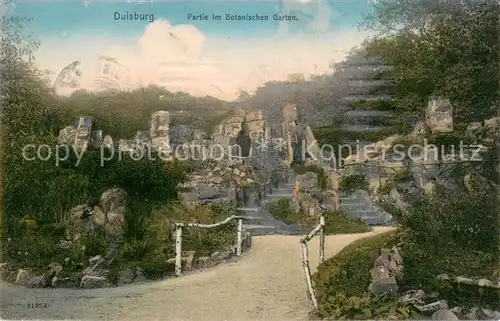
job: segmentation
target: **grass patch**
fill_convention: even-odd
[[[313,275],[313,279],[316,289],[316,294],[318,301],[318,309],[324,316],[331,315],[336,308],[335,302],[334,298],[340,293],[348,297],[355,296],[363,296],[371,282],[370,273],[375,260],[380,254],[381,248],[389,248],[395,245],[399,242],[399,231],[395,230],[389,232],[358,240],[348,245],[336,255],[319,266],[317,272]]]
[[[344,234],[359,233],[363,233],[371,231],[370,227],[360,219],[353,219],[348,216],[344,211],[336,211],[334,212],[330,212],[325,215],[325,233],[329,235]],[[309,217],[302,216],[299,222],[299,228],[302,233],[309,233],[319,222],[318,218],[309,216]]]
[[[339,184],[339,189],[343,192],[348,194],[352,194],[354,191],[359,190],[367,190],[369,186],[369,183],[364,175],[353,174],[351,175],[343,176]]]
[[[291,200],[287,199],[282,199],[268,203],[268,209],[270,214],[276,219],[288,224],[298,224],[301,233],[306,234],[310,232],[319,222],[318,218],[314,216],[310,216],[299,211],[299,212],[294,211],[291,204]],[[355,233],[362,233],[370,231],[370,229],[364,222],[359,219],[352,219],[345,214],[347,213],[340,211],[327,213],[325,216],[325,233],[329,235]]]

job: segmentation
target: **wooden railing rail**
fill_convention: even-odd
[[[312,302],[315,308],[317,308],[317,301],[316,299],[314,285],[312,281],[308,250],[308,243],[315,235],[319,234],[319,264],[323,263],[325,258],[324,254],[325,234],[324,228],[325,226],[325,219],[322,213],[319,216],[320,222],[312,229],[310,233],[300,240],[301,248],[302,264],[305,277],[306,285],[309,298]]]
[[[193,228],[208,229],[217,227],[225,225],[229,223],[234,220],[238,222],[236,231],[237,235],[237,239],[235,247],[236,249],[236,255],[240,257],[242,250],[242,244],[243,240],[242,236],[243,232],[243,221],[247,218],[234,215],[229,217],[223,221],[216,223],[212,224],[190,223],[174,223],[175,229],[175,276],[182,276],[182,232],[184,228]]]

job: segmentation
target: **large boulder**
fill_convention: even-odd
[[[102,210],[106,213],[112,212],[125,215],[127,209],[127,205],[128,195],[123,189],[117,188],[112,188],[103,192],[100,199],[99,206]]]
[[[104,277],[97,276],[85,275],[82,279],[80,284],[80,288],[81,288],[87,289],[109,287],[109,283],[108,280]]]
[[[371,271],[371,277],[372,281],[368,289],[372,294],[379,295],[388,293],[395,294],[399,288],[397,282],[397,281],[402,279],[403,273],[403,259],[397,247],[393,247],[392,249],[382,249],[379,257],[375,261],[374,266]]]
[[[444,133],[453,132],[453,107],[448,99],[437,98],[430,100],[427,107],[425,121],[426,127],[430,129],[431,133]]]
[[[68,126],[61,130],[60,130],[58,138],[58,144],[64,145],[71,146],[74,144],[76,135],[76,128],[73,126]]]

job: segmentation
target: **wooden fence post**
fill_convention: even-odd
[[[324,254],[325,244],[325,220],[323,215],[321,213],[320,218],[320,223],[322,226],[322,227],[319,232],[320,233],[319,238],[319,264],[321,264],[324,262],[325,258]]]
[[[237,232],[237,243],[236,254],[237,256],[241,256],[242,248],[242,235],[243,225],[243,221],[242,219],[238,219]]]
[[[175,275],[177,276],[181,276],[182,272],[182,227],[178,226],[176,226],[176,239],[175,250],[176,254],[175,259]]]
[[[313,285],[311,278],[311,273],[309,263],[308,252],[308,248],[307,241],[301,241],[301,245],[302,251],[301,250],[303,267],[308,293],[308,295],[310,299],[313,303],[315,309],[317,309],[317,302]]]

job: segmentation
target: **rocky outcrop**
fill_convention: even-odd
[[[394,247],[390,249],[382,249],[379,257],[375,261],[374,267],[371,271],[371,283],[368,290],[371,293],[376,295],[387,294],[396,294],[398,290],[398,286],[397,282],[402,278],[404,270],[403,265],[403,259],[397,247]]]
[[[61,240],[61,246],[69,246],[80,239],[85,235],[90,236],[102,233],[107,241],[108,245],[106,256],[107,260],[113,260],[122,241],[122,237],[125,230],[125,221],[128,209],[127,201],[128,197],[127,193],[123,190],[118,188],[112,188],[104,192],[101,196],[98,206],[93,206],[86,204],[76,206],[70,210],[70,225],[67,230],[65,240]]]
[[[332,191],[321,189],[318,183],[318,177],[316,173],[312,172],[308,172],[301,175],[297,175],[294,188],[292,201],[292,205],[296,212],[301,211],[310,215],[318,215],[320,211],[333,211],[336,209],[335,196]]]
[[[237,191],[246,186],[252,186],[255,182],[253,168],[239,160],[231,160],[227,159],[219,162],[211,161],[204,162],[199,169],[190,175],[187,181],[178,186],[183,190],[179,194],[179,198],[182,204],[189,208],[194,208],[198,206],[209,204],[224,204],[230,206],[236,205]]]
[[[442,133],[453,132],[453,107],[448,99],[437,98],[429,100],[428,106],[426,111],[425,124],[431,133]]]

